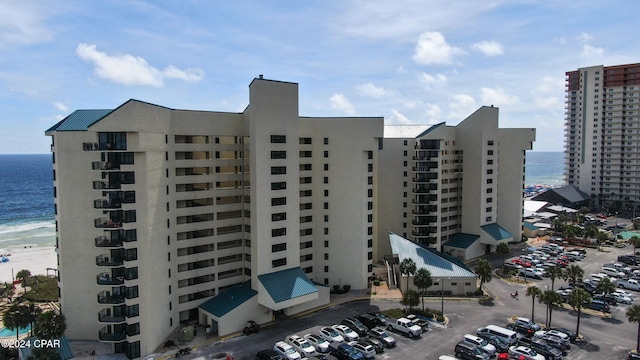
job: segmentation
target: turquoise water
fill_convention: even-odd
[[[0,338],[9,337],[14,337],[16,336],[16,332],[15,330],[11,330],[7,328],[1,328],[0,331]],[[25,327],[27,328],[20,328],[19,330],[19,334],[21,335],[25,334],[30,331],[30,326]]]

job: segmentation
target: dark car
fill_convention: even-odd
[[[382,324],[381,326],[386,327],[388,324],[387,317],[383,314],[379,312],[372,312],[368,314],[375,316],[376,317],[377,317]]]
[[[605,312],[609,312],[611,310],[610,309],[609,305],[605,302],[601,300],[592,300],[590,304],[589,303],[588,308],[593,310]]]
[[[348,326],[350,328],[356,332],[360,337],[365,337],[368,333],[368,329],[363,323],[358,320],[354,318],[346,318],[342,320],[341,324]]]
[[[377,326],[381,326],[386,327],[386,323],[383,323],[378,317],[371,314],[363,314],[356,316],[357,321],[358,320],[368,328],[371,329]]]
[[[345,343],[336,343],[334,342],[329,345],[329,350],[331,354],[340,360],[364,360],[364,355],[351,346]]]
[[[360,341],[366,344],[368,344],[374,347],[376,352],[376,353],[380,353],[384,352],[385,345],[382,341],[378,339],[373,337],[369,337],[361,340]]]
[[[634,349],[627,354],[626,360],[640,360],[640,353],[635,351]]]
[[[505,328],[516,332],[525,336],[526,337],[531,337],[534,335],[535,331],[531,325],[527,325],[520,323],[512,323],[505,325]]]
[[[479,333],[481,334],[477,334],[477,336],[485,340],[496,347],[496,351],[499,353],[503,353],[508,352],[510,345],[497,336],[485,333]]]
[[[256,359],[259,360],[283,360],[283,358],[276,352],[272,349],[268,349],[266,350],[262,350],[257,353]]]
[[[544,356],[546,360],[561,360],[563,356],[563,352],[559,349],[550,345],[542,339],[532,338],[523,338],[518,341],[518,345],[526,346],[534,350],[538,353]]]
[[[576,332],[565,328],[559,327],[552,327],[548,328],[545,328],[545,330],[555,330],[561,332],[565,334],[569,337],[571,343],[575,343],[577,339],[577,335]]]
[[[609,294],[606,295],[606,296],[602,294],[597,294],[599,295],[595,295],[591,298],[594,300],[600,300],[607,303],[607,304],[616,306],[617,305],[617,301],[615,297]]]
[[[638,259],[636,256],[630,255],[621,255],[617,257],[617,261],[628,265],[638,265]]]

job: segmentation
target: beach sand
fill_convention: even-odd
[[[0,282],[12,282],[12,269],[14,277],[19,271],[26,269],[30,271],[32,275],[47,275],[47,268],[52,268],[57,269],[57,255],[53,246],[36,246],[38,247],[20,248],[15,247],[6,249],[12,254],[8,258],[9,262],[0,263]],[[56,275],[55,271],[49,271],[49,275]]]

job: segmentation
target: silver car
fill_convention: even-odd
[[[319,335],[315,334],[308,334],[304,335],[304,337],[316,350],[317,351],[321,353],[327,353],[329,350],[329,341],[328,341]]]

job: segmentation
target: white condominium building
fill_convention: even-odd
[[[565,181],[592,197],[594,205],[621,210],[628,210],[632,215],[640,203],[640,63],[614,66],[594,66],[581,68],[566,73],[565,101]]]
[[[430,127],[420,126],[385,126],[383,143],[378,153],[378,163],[375,182],[377,198],[375,216],[377,246],[375,250],[376,260],[392,253],[388,239],[389,230],[415,242],[463,259],[471,259],[490,252],[494,252],[498,243],[519,240],[522,234],[522,224],[525,154],[526,150],[531,150],[535,135],[535,128],[498,128],[498,107],[482,107],[456,126],[448,126],[442,123]]]
[[[68,324],[66,335],[72,340],[99,340],[113,344],[114,350],[133,358],[154,352],[183,323],[199,323],[220,336],[241,330],[247,319],[263,323],[280,314],[294,314],[329,302],[329,287],[337,286],[366,289],[372,271],[374,239],[374,163],[383,132],[383,118],[323,118],[301,117],[298,113],[298,84],[269,80],[259,77],[250,84],[250,103],[243,113],[176,110],[131,99],[115,109],[76,111],[45,132],[52,138],[55,207],[61,305]]]

